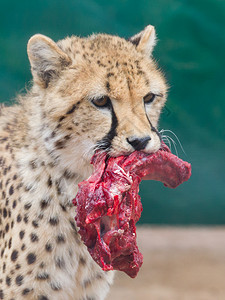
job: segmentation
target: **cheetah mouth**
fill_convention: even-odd
[[[79,185],[78,193],[73,201],[77,213],[75,219],[79,229],[79,233],[90,254],[94,260],[104,271],[113,270],[118,270],[123,271],[133,278],[136,276],[143,262],[143,257],[138,248],[136,240],[136,227],[135,225],[141,216],[142,208],[140,197],[138,194],[141,179],[155,180],[163,182],[166,187],[175,188],[182,183],[190,178],[191,174],[191,165],[172,154],[166,145],[157,152],[149,155],[140,151],[136,151],[127,156],[112,157],[108,157],[106,153],[95,152],[91,162],[94,167],[94,173],[86,180],[82,181]]]

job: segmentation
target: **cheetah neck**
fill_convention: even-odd
[[[39,102],[35,102],[33,97],[32,102],[26,101],[26,105],[23,109],[24,115],[17,118],[21,119],[19,123],[25,123],[26,126],[23,125],[23,140],[18,148],[16,155],[20,172],[25,189],[35,192],[41,189],[43,195],[48,194],[50,190],[54,185],[57,198],[62,205],[71,204],[73,199],[77,193],[78,183],[91,175],[92,171],[92,167],[89,162],[90,158],[84,156],[85,149],[87,146],[81,140],[73,139],[68,146],[62,149],[56,149],[55,144],[63,138],[64,134],[62,131],[56,130],[57,124],[51,124],[45,117],[45,113]],[[15,132],[15,137],[19,132]],[[26,121],[24,118],[26,115]]]

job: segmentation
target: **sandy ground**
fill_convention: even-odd
[[[136,278],[132,279],[122,272],[117,272],[114,284],[106,300],[135,300],[139,299],[152,300],[225,300],[225,227],[203,228],[145,227],[139,227],[137,232],[138,234],[138,245],[144,257],[144,262]]]

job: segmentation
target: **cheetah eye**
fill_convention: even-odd
[[[92,102],[95,106],[101,108],[108,107],[110,104],[110,100],[108,96],[104,96],[100,98],[93,99]]]
[[[153,102],[156,96],[156,94],[154,94],[150,92],[150,94],[149,92],[146,96],[145,95],[143,99],[145,104],[149,104]]]

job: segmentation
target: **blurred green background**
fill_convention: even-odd
[[[192,163],[193,173],[190,181],[173,190],[164,187],[160,182],[142,182],[140,191],[144,208],[141,223],[162,224],[205,224],[214,225],[225,224],[225,125],[224,117],[225,113],[225,74],[225,1],[219,0],[185,0],[181,1],[175,0],[113,0],[109,1],[99,0],[43,0],[29,1],[1,0],[0,19],[0,101],[9,104],[13,103],[16,94],[24,90],[25,82],[28,87],[31,79],[26,51],[26,45],[29,38],[36,33],[41,33],[49,36],[55,40],[61,39],[68,35],[89,35],[94,32],[103,32],[128,37],[142,30],[146,25],[151,24],[156,27],[158,38],[158,44],[154,51],[154,55],[160,66],[164,71],[170,87],[168,102],[162,114],[160,125],[160,129],[168,129],[174,131],[181,141],[186,154],[182,150],[177,141],[177,150],[180,157]]]

